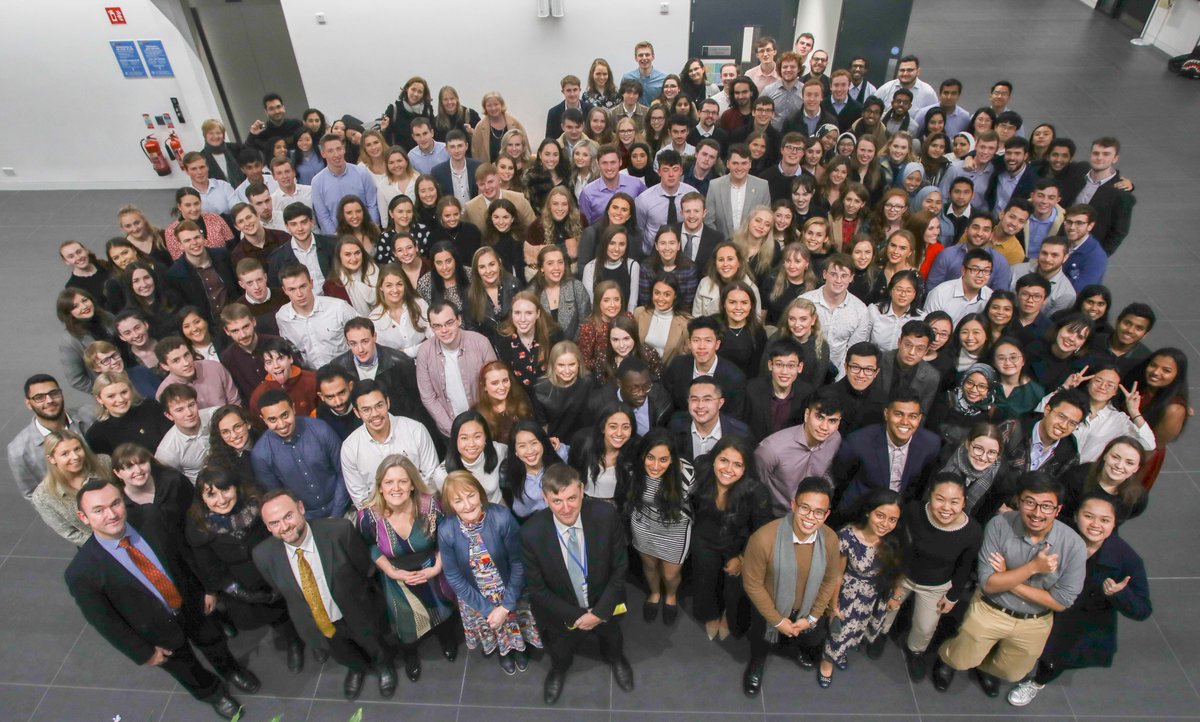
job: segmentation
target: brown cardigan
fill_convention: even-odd
[[[471,153],[473,158],[483,163],[491,162],[489,147],[489,125],[488,119],[483,117],[472,132]],[[525,133],[530,143],[534,142],[529,136],[523,125],[514,117],[506,112],[505,119],[508,130],[518,129]]]
[[[778,519],[763,526],[750,537],[744,553],[742,575],[745,592],[769,625],[774,626],[791,615],[793,610],[777,610],[772,597],[774,586],[772,558],[777,531],[783,520]],[[840,557],[837,534],[829,527],[823,525],[818,530],[824,537],[826,557],[826,566],[819,591],[810,610],[799,610],[801,617],[812,615],[819,618],[832,608],[832,600],[844,571],[844,563]],[[798,568],[795,597],[797,605],[803,599],[807,582],[807,571],[810,567],[814,545],[810,544],[794,545]]]
[[[661,356],[664,368],[675,356],[687,353],[688,334],[687,329],[688,318],[677,313],[673,316],[664,350]],[[654,312],[644,306],[639,306],[632,312],[637,325],[639,341],[644,344]]]

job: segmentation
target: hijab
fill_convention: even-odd
[[[974,363],[962,373],[956,386],[950,393],[955,410],[966,417],[976,417],[987,413],[994,403],[998,378],[997,372],[989,365],[981,363]],[[977,402],[972,402],[967,399],[963,388],[966,381],[970,376],[977,373],[982,375],[987,379],[988,389],[984,397]]]

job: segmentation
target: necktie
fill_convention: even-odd
[[[675,201],[676,195],[668,195],[664,197],[668,200],[667,219],[667,224],[673,226],[678,225],[678,219]]]
[[[696,236],[692,234],[685,234],[686,239],[683,251],[685,257],[691,260],[695,260],[695,252]]]
[[[579,605],[584,608],[588,608],[587,584],[581,564],[582,556],[575,526],[567,529],[567,548],[570,559],[568,570]]]
[[[302,591],[318,628],[326,638],[332,638],[335,633],[335,629],[321,598],[314,572],[304,556],[303,550],[297,549],[296,553]]]
[[[178,610],[182,605],[182,598],[177,588],[162,570],[137,548],[132,546],[128,537],[124,537],[119,541],[118,546],[126,551],[134,564],[153,585],[172,610]]]

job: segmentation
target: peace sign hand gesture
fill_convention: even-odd
[[[1081,370],[1070,375],[1062,385],[1063,389],[1071,389],[1077,387],[1093,378],[1095,374],[1087,375],[1088,366],[1084,366]]]
[[[1122,393],[1124,393],[1126,401],[1126,408],[1128,415],[1132,418],[1140,416],[1140,407],[1142,399],[1140,392],[1138,390],[1138,382],[1134,381],[1130,388],[1126,389],[1123,385],[1119,386]]]

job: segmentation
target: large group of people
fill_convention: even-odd
[[[558,701],[580,641],[594,637],[621,690],[635,686],[621,634],[627,582],[645,588],[641,617],[673,626],[687,601],[710,641],[745,638],[752,653],[741,684],[747,696],[760,695],[769,655],[791,657],[825,689],[861,649],[876,660],[891,637],[904,653],[908,675],[947,690],[956,670],[969,670],[984,692],[1024,706],[1065,670],[1112,663],[1118,614],[1142,620],[1152,612],[1143,562],[1115,529],[1143,513],[1166,452],[1190,416],[1185,353],[1146,345],[1156,312],[1143,302],[1115,309],[1104,273],[1130,231],[1133,183],[1118,173],[1120,142],[1111,136],[1077,142],[1013,109],[1014,85],[997,80],[980,109],[963,108],[961,81],[925,82],[916,56],[900,58],[895,79],[873,86],[863,57],[826,74],[830,57],[804,32],[787,52],[761,37],[754,68],[727,63],[714,83],[694,57],[675,75],[657,69],[651,43],[637,43],[634,68],[622,76],[597,58],[583,79],[567,74],[539,141],[493,91],[471,110],[455,90],[412,77],[376,122],[309,109],[295,119],[274,93],[241,145],[214,119],[203,123],[205,148],[181,158],[190,182],[175,193],[174,221],[158,229],[138,207],[122,206],[102,258],[80,239],[58,247],[71,276],[56,300],[65,383],[93,397],[94,407],[68,411],[58,379],[40,372],[22,388],[32,421],[8,447],[15,483],[50,528],[79,548],[65,581],[88,622],[136,664],[159,666],[227,719],[261,683],[226,647],[237,630],[270,625],[295,673],[312,653],[345,667],[344,696],[355,700],[372,673],[384,698],[397,690],[397,657],[410,681],[420,678],[419,641],[432,634],[451,663],[462,641],[516,675],[547,650],[544,702]]]

